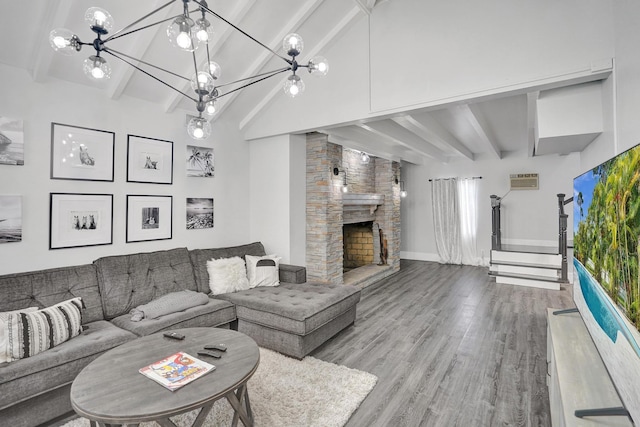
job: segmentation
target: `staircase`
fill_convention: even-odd
[[[491,196],[492,214],[492,245],[489,274],[494,277],[497,283],[541,288],[553,290],[560,290],[561,283],[568,283],[567,274],[567,216],[564,212],[564,206],[572,202],[572,198],[565,201],[564,194],[558,194],[559,222],[559,234],[558,247],[539,247],[507,245],[501,243],[500,216],[501,198],[494,195]]]
[[[541,288],[559,291],[561,283],[567,283],[562,278],[562,255],[558,253],[557,248],[501,245],[499,250],[495,249],[491,251],[491,258],[489,274],[494,277],[497,283]]]

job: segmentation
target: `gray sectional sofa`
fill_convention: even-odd
[[[248,255],[265,256],[263,244],[257,243],[227,248],[189,250],[185,248],[100,258],[91,264],[0,276],[0,312],[35,307],[44,308],[75,297],[81,297],[83,302],[83,333],[51,349],[27,358],[8,363],[0,363],[0,424],[10,426],[33,426],[49,422],[72,411],[69,399],[69,392],[73,379],[89,363],[107,350],[138,337],[165,330],[196,326],[231,327],[250,336],[261,346],[298,358],[302,358],[337,333],[354,322],[356,305],[360,298],[360,291],[354,287],[307,283],[304,267],[280,265],[280,286],[255,288],[230,294],[212,296],[203,304],[157,318],[134,322],[129,313],[132,309],[173,292],[188,290],[209,294],[209,279],[206,260]]]

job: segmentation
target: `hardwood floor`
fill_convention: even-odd
[[[400,272],[364,289],[357,310],[356,323],[312,353],[314,357],[372,373],[379,377],[377,385],[348,422],[347,427],[366,426],[550,426],[548,394],[546,383],[546,307],[561,308],[573,307],[570,285],[563,286],[560,291],[496,284],[486,268],[444,265],[428,262],[402,260]]]

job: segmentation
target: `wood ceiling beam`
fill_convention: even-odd
[[[354,19],[360,15],[358,7],[353,7],[350,11],[345,14],[337,25],[333,27],[307,55],[306,58],[310,59],[322,51],[341,36],[350,26]],[[282,94],[282,86],[286,78],[278,80],[278,84],[273,86],[266,96],[256,103],[253,109],[250,110],[240,122],[239,129],[243,130],[269,105],[275,100],[277,96]]]
[[[361,125],[361,127],[375,133],[391,142],[395,143],[424,156],[428,157],[443,163],[447,163],[448,161],[446,154],[415,134],[391,120],[381,120],[383,121],[372,122]]]
[[[471,160],[474,160],[474,154],[447,130],[434,118],[428,114],[423,114],[419,116],[407,115],[392,119],[397,123],[422,138],[427,142],[433,145],[444,145],[448,146],[459,154]]]
[[[464,117],[471,125],[480,140],[492,157],[499,159],[502,159],[502,153],[495,139],[490,136],[489,131],[489,127],[485,120],[474,105],[465,104],[457,106],[454,110],[458,113],[464,116]]]

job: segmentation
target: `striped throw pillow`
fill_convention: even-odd
[[[54,347],[82,333],[82,303],[81,298],[77,297],[34,312],[23,312],[8,315],[6,323],[7,354],[9,360],[13,361],[32,356]]]

